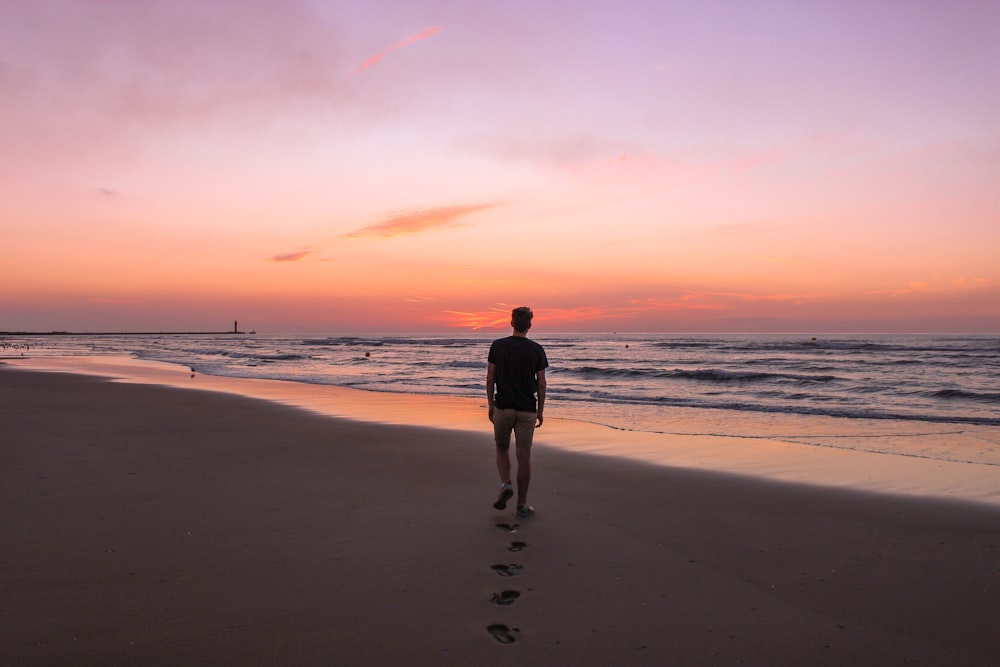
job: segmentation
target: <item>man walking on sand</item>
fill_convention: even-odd
[[[530,458],[534,429],[542,427],[546,390],[545,369],[549,366],[543,347],[525,336],[532,325],[533,313],[529,307],[517,307],[512,312],[511,325],[514,331],[511,336],[493,341],[489,351],[486,385],[490,420],[493,424],[496,447],[496,462],[501,482],[501,489],[493,507],[498,510],[503,510],[514,493],[511,482],[511,464],[509,449],[512,431],[515,435],[517,468],[517,495],[516,516],[522,518],[529,516],[535,511],[526,502],[531,473]]]

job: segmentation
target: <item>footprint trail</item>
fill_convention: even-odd
[[[488,633],[500,644],[511,644],[519,640],[521,632],[519,628],[510,627],[504,624],[494,623],[486,627]],[[497,605],[504,606],[511,605],[521,597],[520,591],[507,589],[492,595],[491,602]],[[523,566],[517,563],[503,564],[503,563],[491,565],[491,569],[499,576],[512,577],[519,573]],[[516,533],[521,524],[500,522],[496,524],[496,528],[507,533]],[[528,543],[523,541],[510,541],[507,552],[519,552],[528,547]]]

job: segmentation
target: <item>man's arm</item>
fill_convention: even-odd
[[[488,405],[488,412],[489,420],[493,423],[494,415],[495,387],[495,363],[488,363],[486,382],[487,397]]]
[[[546,390],[547,384],[544,369],[537,371],[537,419],[536,428],[541,427],[544,420],[543,414],[546,395]]]

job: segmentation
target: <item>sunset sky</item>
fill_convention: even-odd
[[[537,331],[1000,332],[1000,2],[956,0],[525,1],[1,0],[0,19],[0,331],[222,330],[238,321],[260,332],[440,331],[505,328],[512,305],[533,306]]]

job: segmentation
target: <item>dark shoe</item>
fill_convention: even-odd
[[[523,505],[517,507],[515,515],[518,518],[526,518],[531,516],[534,512],[533,506],[528,505]]]
[[[506,483],[502,484],[500,493],[493,505],[494,509],[501,510],[505,509],[508,501],[513,495],[513,490],[510,484]]]

